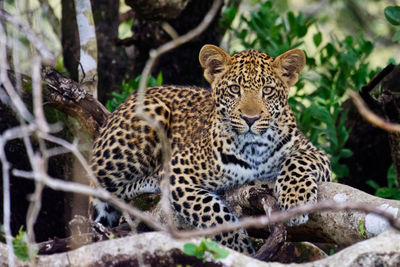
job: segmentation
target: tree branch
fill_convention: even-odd
[[[378,116],[374,113],[366,106],[364,102],[358,94],[357,92],[350,90],[347,91],[347,92],[349,96],[352,100],[362,117],[363,117],[368,121],[374,125],[386,131],[396,133],[400,133],[400,124],[392,123],[385,120]]]
[[[58,109],[77,119],[87,132],[93,136],[97,134],[99,127],[103,124],[110,112],[99,102],[89,94],[74,81],[63,76],[51,67],[43,67],[41,73],[43,81],[45,81],[47,86],[45,89],[45,96],[48,104],[55,106]]]
[[[85,246],[72,251],[46,256],[39,256],[35,258],[37,266],[90,266],[131,265],[135,266],[145,265],[156,266],[163,262],[171,266],[201,266],[213,262],[219,266],[247,266],[276,267],[293,266],[293,264],[284,264],[276,262],[263,262],[237,252],[226,248],[229,252],[228,258],[214,260],[208,257],[205,263],[201,260],[186,255],[182,252],[184,244],[188,242],[192,242],[196,244],[200,244],[200,239],[190,239],[178,240],[171,238],[168,234],[160,232],[151,232],[142,234],[100,242]],[[381,235],[358,243],[343,250],[329,257],[308,264],[307,266],[320,266],[335,267],[339,264],[344,267],[357,266],[375,266],[377,262],[385,266],[396,266],[400,264],[400,233],[396,231],[387,231]],[[7,251],[5,245],[0,243],[0,254],[6,255]],[[7,262],[7,257],[0,257],[0,265],[4,266]],[[15,258],[16,266],[26,266],[26,264]]]

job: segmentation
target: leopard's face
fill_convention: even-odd
[[[204,69],[204,76],[210,83],[214,93],[217,115],[216,119],[228,125],[227,131],[233,132],[239,135],[247,134],[256,135],[262,135],[278,121],[286,108],[288,108],[288,98],[289,88],[297,82],[299,74],[305,63],[305,57],[303,52],[297,49],[288,51],[275,59],[264,53],[252,50],[236,53],[231,56],[221,49],[207,44],[200,52],[199,58],[201,64]]]
[[[261,135],[279,118],[288,102],[287,103],[289,89],[287,84],[283,83],[277,73],[276,68],[273,64],[273,58],[264,53],[258,52],[254,50],[238,53],[231,56],[231,63],[226,72],[221,76],[216,79],[212,85],[215,93],[217,111],[221,119],[229,124],[229,128],[237,134],[248,134]]]

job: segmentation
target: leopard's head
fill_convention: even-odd
[[[262,135],[270,126],[275,121],[279,119],[285,108],[287,108],[289,88],[297,82],[299,74],[305,64],[305,55],[301,50],[297,49],[291,50],[279,56],[275,59],[264,53],[252,50],[237,53],[230,55],[223,50],[213,45],[205,45],[201,50],[199,56],[200,63],[204,70],[204,76],[211,85],[214,94],[217,113],[219,119],[229,123],[232,130],[239,134],[251,133],[257,135]]]

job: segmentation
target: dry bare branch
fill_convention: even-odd
[[[47,101],[46,103],[54,106],[58,109],[77,119],[82,127],[83,126],[87,132],[93,136],[97,135],[99,127],[103,124],[110,112],[98,101],[89,94],[77,83],[72,80],[65,77],[52,68],[50,67],[43,67],[41,73],[43,81],[45,81],[47,85],[44,92]]]
[[[357,92],[348,89],[347,93],[352,100],[362,117],[363,117],[368,121],[374,125],[380,128],[389,132],[398,133],[400,133],[400,124],[388,122],[375,114],[366,106],[364,102],[358,94]]]

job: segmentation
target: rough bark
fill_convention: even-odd
[[[361,212],[348,210],[333,212],[317,212],[310,215],[310,219],[306,224],[294,227],[286,227],[289,241],[304,241],[326,243],[334,243],[344,247],[377,235],[383,232],[389,228],[387,221],[372,214],[366,214]],[[229,190],[223,196],[224,202],[228,204],[233,211],[240,217],[261,214],[265,214],[264,208],[261,201],[262,198],[273,199],[271,195],[273,183],[258,182],[253,184],[243,186]],[[400,217],[400,201],[384,199],[370,195],[354,188],[338,183],[332,183],[324,182],[318,184],[318,201],[331,200],[339,202],[355,202],[368,203],[381,208],[393,214],[394,217]],[[249,229],[249,233],[259,238],[267,238],[269,233],[269,228],[253,231]],[[155,207],[150,213],[161,222],[166,221],[159,207]],[[268,202],[267,200],[266,207],[274,205],[274,201]]]
[[[42,79],[48,84],[44,89],[44,95],[47,101],[58,109],[76,118],[89,134],[93,136],[97,133],[98,128],[102,125],[109,113],[102,104],[95,99],[91,95],[87,93],[85,89],[81,88],[80,85],[72,80],[65,77],[50,67],[44,67],[42,70]]]
[[[141,266],[145,265],[150,266],[174,266],[178,265],[205,266],[267,266],[271,267],[288,266],[287,264],[272,262],[266,263],[230,250],[228,258],[214,260],[209,258],[204,262],[193,257],[188,256],[182,253],[184,244],[188,242],[199,243],[200,239],[180,240],[172,239],[167,233],[151,232],[118,239],[114,239],[85,246],[69,252],[46,256],[37,256],[35,262],[39,266]],[[360,242],[341,251],[329,257],[316,261],[304,264],[303,266],[369,266],[396,266],[400,264],[400,233],[395,231],[390,230],[376,237]],[[5,256],[0,258],[0,266],[7,266],[6,246],[0,243],[0,254]],[[20,261],[16,258],[16,266],[28,266],[29,264]]]

